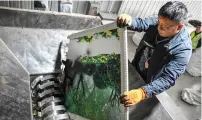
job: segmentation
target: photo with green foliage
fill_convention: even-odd
[[[117,54],[113,53],[111,54],[102,54],[95,56],[87,56],[83,57],[79,60],[83,65],[82,64],[83,68],[87,71],[90,70],[92,74],[90,76],[84,73],[79,73],[76,75],[74,80],[78,82],[68,90],[65,97],[66,97],[65,104],[68,109],[68,111],[81,116],[87,118],[91,120],[120,120],[120,103],[119,99],[120,95],[120,54]]]

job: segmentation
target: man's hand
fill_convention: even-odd
[[[146,95],[143,89],[141,88],[137,89],[135,89],[127,92],[123,92],[125,93],[121,95],[120,98],[121,104],[124,104],[125,107],[129,107],[130,106],[135,105],[146,98]]]
[[[126,14],[122,14],[118,16],[117,21],[117,26],[120,27],[131,26],[132,22],[132,17],[130,15]]]

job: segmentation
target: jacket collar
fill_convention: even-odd
[[[185,39],[185,40],[189,37],[191,36],[189,35],[187,30],[186,30],[185,26],[184,26],[179,33],[174,36],[170,41],[168,45],[169,45],[169,48],[172,48],[173,47],[183,39]]]

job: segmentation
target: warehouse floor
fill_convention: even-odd
[[[185,88],[189,88],[196,84],[201,84],[201,77],[193,77],[186,72],[184,74],[180,76],[180,77],[176,82],[175,86],[171,87],[167,92],[169,95],[173,100],[176,104],[181,110],[188,119],[189,120],[199,120],[200,117],[201,119],[201,106],[193,106],[186,103],[182,101],[180,97],[181,93],[181,91]],[[132,40],[132,38],[130,35],[128,38],[128,50],[129,60],[131,61],[133,58],[137,47]]]

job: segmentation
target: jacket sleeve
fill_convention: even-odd
[[[156,17],[158,16],[153,16],[155,17],[147,18],[137,18],[133,17],[132,21],[132,25],[130,27],[132,30],[140,32],[144,31],[144,32],[148,30],[150,26],[154,26],[157,25],[158,18]]]
[[[173,59],[167,64],[165,66],[160,73],[157,78],[156,76],[152,81],[152,82],[142,87],[145,90],[147,98],[151,97],[155,95],[159,94],[164,91],[168,89],[172,86],[175,85],[175,81],[177,80],[180,75],[184,73],[186,66],[188,63],[190,59],[192,52],[192,50],[191,45],[190,47],[178,50],[179,52],[174,55],[173,54]]]

